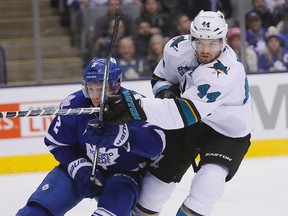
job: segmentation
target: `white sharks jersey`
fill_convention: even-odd
[[[191,45],[189,35],[174,37],[165,45],[163,59],[159,63],[155,69],[152,81],[154,95],[161,89],[173,84],[178,85],[182,93],[180,99],[153,99],[149,98],[141,99],[142,106],[147,116],[148,121],[166,129],[172,129],[181,128],[195,123],[201,121],[212,127],[215,130],[224,135],[231,137],[241,137],[245,136],[251,132],[253,127],[253,118],[251,104],[251,98],[249,92],[248,83],[244,67],[237,57],[234,51],[227,45],[224,50],[218,58],[212,62],[207,64],[200,64]]]

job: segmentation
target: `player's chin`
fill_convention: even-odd
[[[96,107],[100,107],[100,102],[98,102],[92,101],[92,102],[95,108]]]
[[[212,57],[208,56],[200,56],[200,60],[202,64],[206,64],[212,62],[214,59]]]
[[[200,59],[202,64],[207,64],[211,62],[212,62],[212,60],[207,58],[202,58]]]

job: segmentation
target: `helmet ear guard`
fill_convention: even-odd
[[[104,76],[105,70],[106,59],[104,58],[100,58],[94,57],[90,62],[85,69],[83,73],[82,90],[85,97],[90,98],[89,93],[88,95],[87,83],[103,83]],[[117,83],[122,81],[122,72],[120,68],[117,64],[115,59],[111,57],[109,64],[109,72],[108,81],[109,85],[112,90],[116,90],[117,88]]]

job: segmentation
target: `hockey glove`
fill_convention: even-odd
[[[162,86],[162,87],[158,89],[155,95],[156,98],[162,98],[160,99],[167,98],[180,98],[180,91],[178,87],[174,85],[165,85],[167,86]]]
[[[146,121],[147,119],[146,115],[140,104],[140,100],[136,100],[134,97],[133,92],[126,90],[120,95],[118,95],[108,96],[105,105],[104,119],[115,124],[119,125],[130,122],[137,121]]]
[[[97,196],[101,193],[102,189],[102,187],[95,184],[95,182],[91,181],[90,178],[92,171],[92,163],[88,162],[86,158],[80,158],[76,160],[71,162],[68,166],[68,173],[74,181],[74,183],[78,191],[83,197],[88,198],[93,198]],[[95,180],[96,178],[103,186],[104,182],[104,178],[100,171],[96,169],[96,175]]]
[[[98,127],[99,123],[99,119],[94,119],[90,120],[87,127],[86,134],[88,141],[92,144],[94,144],[99,148],[103,147],[110,148],[114,146],[119,147],[125,144],[129,139],[129,130],[127,124],[119,125],[115,125],[108,122],[105,122],[103,127]]]

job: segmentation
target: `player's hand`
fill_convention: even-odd
[[[99,119],[93,119],[89,121],[86,131],[86,135],[89,142],[89,143],[94,144],[99,148],[103,147],[110,148],[114,146],[119,147],[125,144],[129,139],[129,130],[127,124],[119,125],[115,125],[106,121],[102,127],[98,127],[99,123]]]
[[[166,85],[168,86],[164,86],[157,91],[155,95],[156,98],[162,98],[160,99],[167,98],[179,98],[180,96],[180,91],[178,87],[173,85]]]
[[[68,167],[68,173],[74,181],[74,183],[78,191],[83,197],[88,198],[93,198],[100,195],[102,188],[99,184],[100,183],[103,187],[104,183],[104,178],[102,174],[99,170],[96,170],[95,180],[94,181],[90,180],[90,178],[92,171],[92,163],[88,162],[86,158],[80,158],[76,160],[71,162]],[[95,182],[96,179],[99,182],[98,185]]]
[[[128,91],[124,91],[121,95],[116,95],[108,96],[106,101],[105,102],[105,108],[104,117],[105,121],[108,121],[118,125],[134,121],[146,121],[147,119],[146,115],[140,104],[140,100],[136,100],[134,97],[133,92],[126,90]]]

